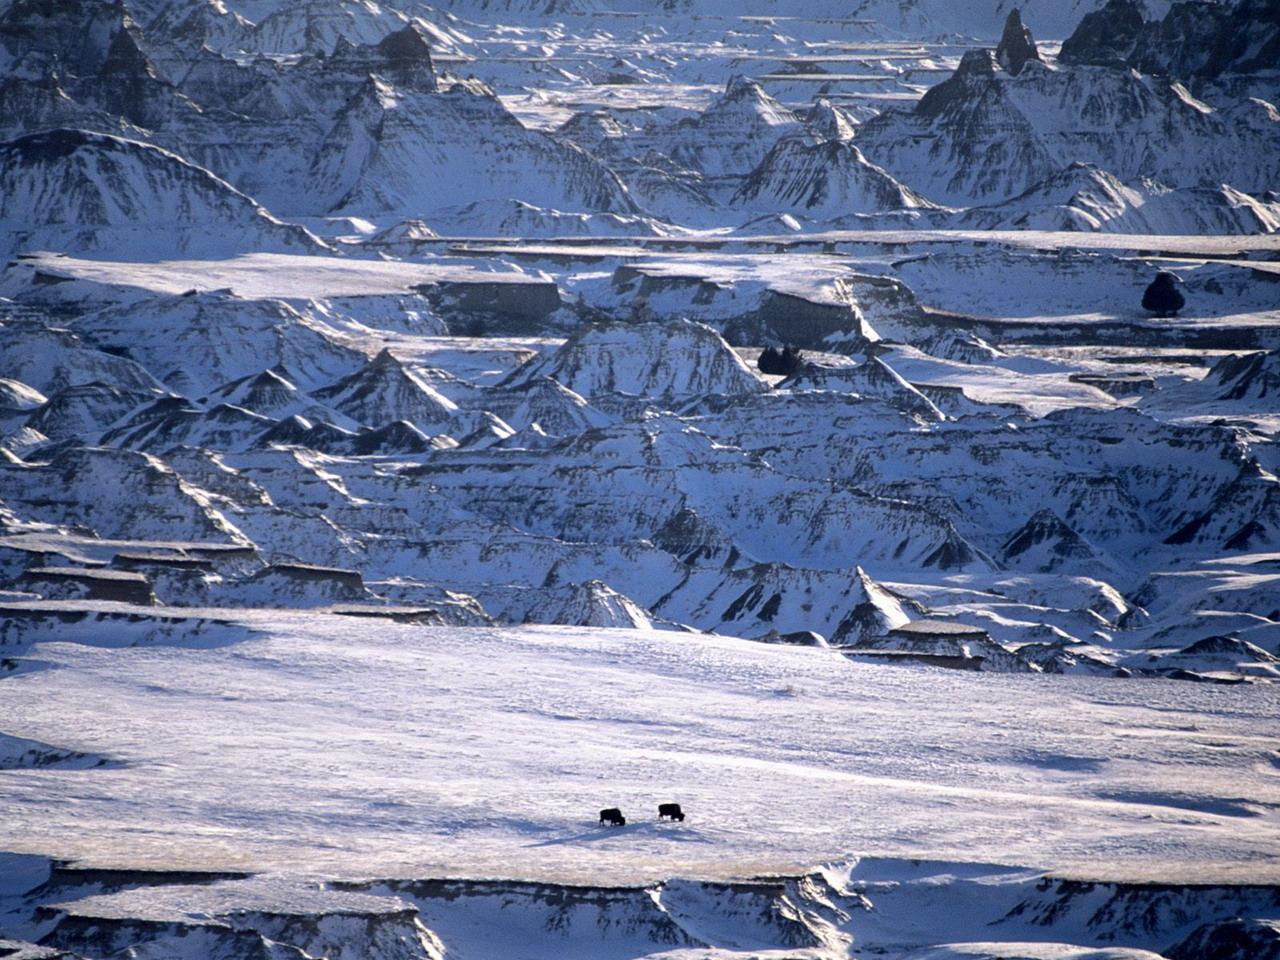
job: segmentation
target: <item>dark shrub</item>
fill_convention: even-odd
[[[794,347],[787,345],[780,351],[772,346],[768,347],[761,353],[757,365],[759,370],[765,374],[788,376],[796,372],[802,364],[802,355]]]
[[[1160,272],[1146,290],[1142,300],[1142,307],[1160,317],[1173,317],[1185,304],[1185,299],[1177,287],[1177,279],[1174,274],[1167,272]]]

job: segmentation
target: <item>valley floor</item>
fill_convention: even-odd
[[[1017,0],[482,0],[0,0],[0,959],[70,960],[1280,960],[1280,109],[1280,0]]]
[[[495,876],[596,883],[637,883],[673,876],[725,877],[800,871],[815,863],[858,855],[1012,862],[1098,879],[1182,882],[1280,881],[1280,701],[1271,685],[1232,687],[1174,682],[989,674],[859,664],[830,649],[797,649],[696,634],[554,627],[438,628],[313,613],[221,610],[217,622],[192,620],[161,634],[90,621],[60,629],[37,643],[4,683],[4,734],[106,760],[97,768],[55,759],[36,767],[1,755],[0,819],[10,826],[5,847],[98,865],[382,876]],[[682,824],[655,821],[658,802],[681,801],[689,818]],[[622,807],[629,824],[616,830],[596,826],[598,809]]]

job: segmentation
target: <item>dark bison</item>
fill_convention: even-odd
[[[599,820],[600,825],[610,824],[616,826],[624,826],[626,822],[625,818],[619,808],[607,808],[600,811]]]
[[[675,803],[663,803],[658,806],[659,819],[669,819],[683,822],[685,817],[679,804]]]

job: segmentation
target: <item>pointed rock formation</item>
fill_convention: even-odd
[[[408,454],[419,454],[433,449],[431,439],[411,423],[400,419],[377,429],[360,433],[350,443],[350,453],[360,456]]]
[[[111,250],[115,255],[136,258],[172,256],[176,253],[222,255],[243,251],[316,252],[327,247],[303,228],[281,223],[249,197],[207,171],[166,150],[131,140],[79,130],[61,129],[27,135],[0,145],[0,220],[6,223],[0,234],[0,250],[33,247],[66,251]]]
[[[1027,63],[1032,60],[1039,61],[1041,58],[1031,32],[1022,22],[1019,9],[1013,8],[1010,13],[1005,24],[1002,37],[996,50],[996,59],[1007,72],[1014,76],[1019,75]]]
[[[851,140],[856,134],[858,123],[852,116],[836,107],[827,98],[819,98],[804,118],[807,129],[812,136],[821,140]]]
[[[852,393],[884,400],[906,413],[935,423],[947,419],[938,407],[879,357],[872,357],[857,365],[835,366],[811,364],[778,386],[782,389],[818,389]]]
[[[376,74],[393,83],[396,87],[421,93],[435,93],[438,87],[427,39],[415,24],[409,23],[401,29],[388,34],[376,44],[356,46],[340,38],[333,52],[325,61],[326,68]]]
[[[1002,548],[1002,559],[1012,565],[1047,572],[1055,570],[1070,562],[1087,563],[1096,562],[1099,558],[1090,544],[1051,510],[1042,508],[1005,542]]]
[[[1064,64],[1076,65],[1081,64],[1115,66],[1124,66],[1138,44],[1145,27],[1141,4],[1134,0],[1109,0],[1102,9],[1085,15],[1076,29],[1063,43],[1059,55],[1059,61]]]
[[[372,427],[399,420],[407,421],[428,435],[447,432],[458,427],[458,406],[406,367],[385,347],[379,354],[360,369],[330,386],[314,391],[313,395],[359,423]]]
[[[648,630],[653,626],[648,611],[631,599],[598,580],[592,580],[555,589],[547,599],[525,613],[524,622]]]
[[[844,139],[826,139],[814,144],[801,137],[790,137],[778,142],[745,180],[730,200],[730,205],[773,213],[790,212],[816,219],[830,219],[844,216],[929,208],[933,205],[898,182],[883,169],[868,161],[856,145]]]
[[[717,332],[705,325],[683,320],[668,324],[617,322],[590,327],[570,337],[563,346],[550,355],[532,360],[513,374],[508,384],[514,387],[547,375],[586,399],[613,394],[645,398],[674,398],[713,394],[743,394],[761,392],[766,388]]]

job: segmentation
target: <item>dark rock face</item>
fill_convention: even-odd
[[[351,443],[351,452],[358,455],[415,454],[424,452],[431,449],[430,439],[414,426],[406,421],[400,420],[388,424],[380,428],[361,433]]]
[[[63,567],[35,567],[26,571],[19,581],[23,589],[32,590],[47,598],[85,599],[115,601],[144,606],[156,604],[156,598],[146,577],[134,572]]]
[[[387,72],[394,81],[425,91],[434,92],[437,86],[428,44],[418,29],[411,25],[398,32],[390,34],[377,44],[376,49],[383,58]]]
[[[966,51],[952,77],[931,88],[922,96],[915,110],[916,115],[925,119],[933,119],[949,113],[952,108],[966,104],[975,96],[980,96],[983,89],[995,75],[998,64],[995,53],[987,49]]]
[[[33,54],[71,67],[78,76],[92,76],[101,71],[115,52],[117,63],[121,52],[114,42],[120,31],[137,31],[123,3],[88,0],[17,0],[0,13],[0,47],[15,55]]]
[[[1010,13],[1005,24],[1002,37],[996,51],[997,60],[1006,71],[1015,76],[1019,75],[1028,61],[1041,59],[1031,32],[1023,23],[1018,9],[1014,8]]]
[[[1237,918],[1225,922],[1205,924],[1193,932],[1189,937],[1167,951],[1170,960],[1280,960],[1280,924],[1275,921]]]
[[[1009,561],[1038,547],[1046,551],[1053,560],[1092,560],[1096,554],[1085,540],[1052,511],[1046,509],[1038,512],[1003,545],[1002,554],[1004,560]]]
[[[396,32],[389,34],[376,44],[357,46],[342,41],[323,65],[326,69],[358,75],[373,73],[384,77],[401,87],[419,92],[434,93],[438,88],[428,43],[418,28],[411,24]]]
[[[1135,50],[1146,25],[1139,4],[1134,0],[1110,0],[1102,10],[1087,14],[1073,33],[1063,44],[1059,56],[1059,62],[1075,65],[1124,65]]]
[[[42,71],[57,78],[73,102],[81,107],[100,110],[141,127],[151,126],[194,109],[169,85],[161,80],[143,50],[142,33],[123,3],[93,3],[82,0],[54,3],[43,0],[21,0],[0,14],[0,63],[7,57],[25,62],[27,71]],[[15,125],[14,129],[32,129],[30,108],[22,105],[16,118],[6,116],[4,126]]]
[[[1208,76],[1217,76],[1227,73],[1249,73],[1272,70],[1280,63],[1280,0],[1246,0],[1229,11],[1225,20],[1215,33],[1210,53],[1201,72]],[[1170,16],[1182,6],[1176,5]]]
[[[1185,81],[1208,80],[1231,74],[1249,74],[1273,70],[1280,61],[1280,0],[1247,0],[1234,4],[1200,1],[1174,3],[1162,21],[1144,21],[1140,5],[1134,0],[1112,0],[1101,10],[1087,15],[1062,47],[1059,58],[1062,63],[1131,67],[1145,73],[1171,76]]]
[[[1225,357],[1214,365],[1206,378],[1206,382],[1220,384],[1222,391],[1218,399],[1233,400],[1268,397],[1280,392],[1280,354],[1274,351],[1265,351]]]

